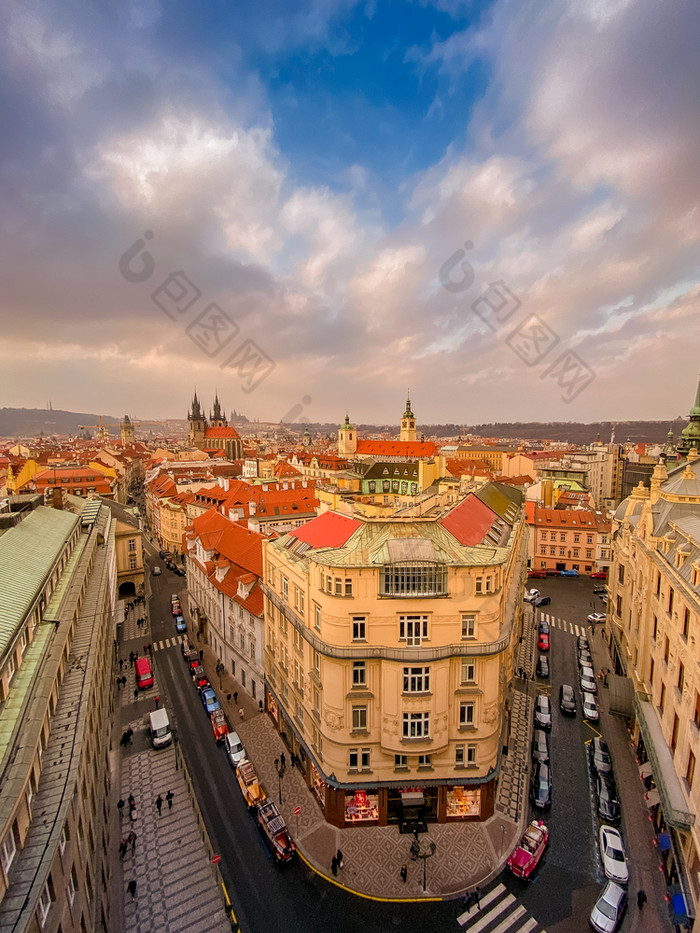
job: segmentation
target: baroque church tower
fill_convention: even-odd
[[[346,411],[345,421],[338,432],[338,455],[342,457],[349,457],[355,455],[357,448],[357,434],[355,426],[349,422],[349,415]]]
[[[417,441],[416,419],[411,407],[410,392],[406,402],[406,407],[401,420],[400,441]]]

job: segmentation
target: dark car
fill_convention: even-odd
[[[550,627],[548,622],[544,620],[540,620],[538,626],[538,630],[539,634],[550,634]]]
[[[599,817],[607,822],[614,823],[620,821],[620,802],[618,796],[615,782],[611,775],[598,774],[596,780],[596,786],[597,808]]]
[[[550,731],[552,726],[551,707],[550,701],[548,696],[541,694],[537,698],[535,706],[534,720],[535,728],[542,729],[546,731]]]
[[[538,762],[533,765],[533,769],[530,790],[530,799],[535,807],[541,809],[547,808],[551,805],[552,791],[552,782],[551,769],[549,765],[542,762]]]
[[[575,694],[573,688],[568,684],[563,684],[560,686],[559,697],[559,704],[561,712],[570,715],[576,715],[576,710],[577,708]]]
[[[540,655],[537,662],[536,671],[537,676],[543,678],[548,678],[550,673],[549,668],[549,662],[548,658],[544,655]]]
[[[594,595],[607,595],[607,587],[605,586],[596,586],[593,590]]]
[[[185,570],[181,568],[177,567],[172,567],[174,573],[180,576],[184,576],[185,574]]]
[[[551,604],[551,598],[548,596],[539,596],[533,601],[532,605],[537,608]]]
[[[550,757],[549,739],[547,733],[541,729],[536,729],[533,734],[531,750],[531,755],[534,762],[540,762],[549,763]]]
[[[591,741],[588,748],[591,771],[595,774],[608,774],[612,776],[613,772],[612,760],[609,749],[605,741],[600,737],[596,736]]]

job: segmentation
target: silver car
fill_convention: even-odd
[[[592,693],[593,694],[597,693],[597,689],[595,677],[595,674],[592,668],[588,667],[582,667],[580,675],[580,685],[582,692]]]
[[[624,888],[612,881],[608,881],[605,886],[590,915],[590,925],[599,933],[614,933],[619,928],[627,903],[627,894]]]
[[[592,721],[598,721],[600,717],[596,699],[594,695],[585,691],[582,695],[582,708],[584,720],[585,719]]]

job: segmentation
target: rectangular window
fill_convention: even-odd
[[[367,707],[364,705],[360,706],[352,706],[352,731],[367,731]]]
[[[465,748],[462,744],[455,747],[455,767],[459,768],[464,767],[465,759]]]
[[[459,718],[460,726],[473,726],[475,719],[475,704],[470,701],[465,701],[460,703],[459,714]]]
[[[661,688],[659,702],[659,710],[661,715],[663,716],[665,703],[665,697],[666,687],[664,683],[662,683]]]
[[[656,643],[657,635],[657,628],[658,624],[656,616],[653,616],[652,633],[652,641]]]
[[[447,569],[444,565],[429,563],[422,565],[390,564],[384,565],[381,570],[380,585],[380,595],[396,597],[425,597],[447,595]]]
[[[684,611],[682,629],[682,637],[687,641],[689,633],[690,615],[690,611],[688,607],[684,607]]]
[[[650,687],[653,693],[654,664],[654,659],[651,659],[650,664],[649,681]]]
[[[75,896],[77,884],[77,880],[74,866],[73,866],[67,881],[66,887],[69,904],[72,906]]]
[[[427,754],[425,755],[419,755],[418,760],[418,768],[432,768],[431,755]]]
[[[370,771],[370,749],[364,748],[361,751],[361,770],[366,771]]]
[[[566,550],[564,547],[560,547],[559,550],[559,555],[560,557],[564,557],[566,554]]]
[[[556,554],[556,548],[554,547],[550,547],[550,556],[555,556]]]
[[[320,675],[320,653],[314,649],[312,649],[312,654],[313,670],[316,675]]]
[[[430,667],[403,667],[403,693],[421,693],[429,691],[429,677]]]
[[[38,909],[40,925],[43,927],[55,896],[54,895],[51,874],[47,881],[44,885],[41,892],[38,904]]]
[[[59,842],[59,850],[61,855],[63,855],[68,841],[69,836],[68,832],[67,825],[64,825]]]
[[[700,693],[696,692],[696,696],[694,716],[693,721],[696,728],[700,729]]]
[[[462,659],[461,664],[461,684],[475,683],[475,662],[466,659]]]
[[[299,600],[298,609],[301,614],[304,614],[305,610],[305,594],[299,590]]]
[[[408,765],[408,760],[406,755],[395,754],[395,770],[400,770],[407,769]]]
[[[679,666],[679,670],[677,682],[677,687],[682,696],[684,685],[684,665],[681,663]]]
[[[476,753],[477,747],[475,744],[467,745],[467,763],[470,767],[476,765]]]
[[[289,583],[288,579],[282,575],[282,598],[286,601],[288,601],[288,597]]]
[[[616,613],[618,617],[622,617],[622,596],[618,595],[616,598]]]
[[[669,589],[668,606],[668,613],[671,614],[673,610],[674,604],[674,590],[672,587]]]
[[[618,580],[619,584],[624,585],[625,579],[625,567],[621,564],[618,568]]]
[[[343,581],[339,578],[335,578],[335,596],[343,596]]]
[[[366,619],[363,617],[358,617],[353,619],[353,641],[366,641]]]
[[[346,578],[344,585],[344,593],[345,597],[351,597],[353,594],[353,587],[351,578]]]
[[[665,664],[668,664],[670,647],[669,638],[665,636],[664,643],[664,652],[663,659]]]
[[[580,535],[579,533],[575,533],[573,537],[574,543],[579,543],[580,541]]]
[[[461,621],[462,639],[472,639],[476,637],[475,633],[476,623],[476,616],[471,614],[462,614]]]
[[[314,624],[317,631],[321,632],[321,608],[319,604],[314,604]]]
[[[475,583],[475,593],[477,594],[481,594],[483,590],[483,582],[481,577],[477,577]]]
[[[591,549],[586,549],[586,559],[590,559],[593,558],[593,550]]]
[[[399,622],[399,639],[406,642],[407,647],[416,647],[420,646],[423,640],[428,638],[428,616],[401,616]]]
[[[587,543],[592,544],[593,542],[593,536],[592,534],[588,534],[587,537]]]
[[[429,726],[430,712],[420,712],[418,713],[403,713],[403,738],[425,738],[429,737]]]
[[[560,533],[560,542],[565,542],[566,540],[566,533]]]
[[[350,749],[349,752],[348,766],[350,771],[357,771],[358,767],[359,757],[357,749]]]
[[[655,591],[655,595],[658,597],[660,596],[661,580],[661,576],[659,572],[657,572],[656,581]]]
[[[674,755],[677,747],[678,734],[679,728],[679,718],[677,714],[674,714],[673,725],[671,737],[671,741],[670,746],[672,755]]]
[[[6,875],[7,875],[16,854],[16,845],[14,835],[14,825],[8,833],[4,840],[0,849],[0,863]]]
[[[686,780],[689,789],[692,789],[693,782],[694,778],[695,766],[695,762],[696,760],[694,755],[691,750],[689,753],[688,765],[686,771]]]
[[[134,539],[129,539],[128,543],[128,547],[129,551],[135,551],[136,549],[136,540]]]
[[[358,687],[366,685],[366,665],[364,661],[360,661],[358,662],[353,662],[353,686]]]

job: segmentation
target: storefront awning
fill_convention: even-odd
[[[675,770],[672,757],[664,736],[655,708],[650,701],[643,698],[648,695],[637,693],[634,698],[638,721],[659,794],[665,818],[671,826],[687,831],[694,825],[695,815],[687,811],[687,804],[680,780]]]
[[[640,779],[644,780],[647,777],[652,774],[652,768],[650,762],[645,762],[639,766],[639,771]]]
[[[652,789],[644,795],[646,804],[648,808],[650,808],[660,803],[660,796],[658,790]]]

